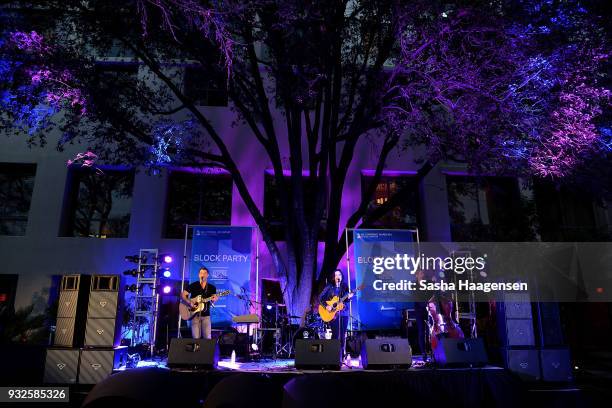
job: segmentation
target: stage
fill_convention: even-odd
[[[445,406],[459,407],[522,406],[526,405],[568,407],[598,406],[600,401],[605,401],[609,384],[598,386],[595,396],[591,385],[577,384],[552,385],[523,382],[508,370],[496,367],[442,369],[423,365],[418,356],[414,356],[412,368],[399,370],[364,370],[358,366],[359,359],[352,360],[351,369],[345,366],[339,371],[296,370],[293,359],[262,359],[258,361],[232,363],[228,358],[220,359],[218,369],[209,371],[204,370],[168,369],[165,358],[141,360],[136,368],[120,369],[96,385],[77,384],[67,385],[70,390],[70,404],[56,404],[62,407],[109,407],[124,402],[134,406],[169,407],[202,407],[206,400],[208,406],[218,406],[281,407],[362,406],[366,404],[397,406],[397,399],[413,406]],[[2,385],[34,386],[51,385],[43,383],[45,348],[39,346],[15,345],[1,349],[1,356],[11,369],[3,372]],[[588,384],[594,383],[592,378],[588,378]]]
[[[386,403],[396,405],[399,399],[411,404],[432,404],[436,407],[451,403],[454,407],[499,406],[517,406],[525,401],[526,389],[524,385],[504,369],[491,366],[477,368],[435,369],[416,364],[421,367],[398,370],[363,370],[355,362],[349,367],[345,366],[339,371],[295,370],[292,360],[262,360],[254,362],[233,363],[229,360],[220,360],[218,370],[207,370],[167,369],[164,359],[140,361],[138,368],[119,370],[94,387],[85,401],[84,406],[101,406],[108,405],[119,397],[152,406],[201,406],[206,400],[206,406],[267,406],[310,407],[335,406],[362,406],[366,403]]]

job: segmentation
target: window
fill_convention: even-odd
[[[448,205],[451,224],[451,234],[453,241],[527,241],[535,239],[530,225],[533,203],[522,200],[517,179],[507,177],[483,177],[479,178],[466,176],[447,176]]]
[[[185,234],[185,224],[194,225],[206,225],[210,224],[229,225],[231,221],[232,193],[233,182],[230,173],[217,169],[208,169],[203,172],[171,171],[169,177],[165,232],[165,238],[183,238]]]
[[[30,207],[36,171],[36,164],[29,164],[0,163],[0,235],[22,236],[26,234],[28,215]]]
[[[374,220],[369,221],[369,227],[390,228],[413,228],[418,226],[418,185],[413,175],[392,175],[391,173],[383,174],[372,196],[369,201],[366,214],[364,218],[367,219],[379,206],[384,204],[392,197],[397,194],[401,194],[400,204],[389,209],[386,213]],[[375,173],[368,171],[362,172],[361,182],[362,195],[366,194]]]
[[[608,209],[595,200],[592,195],[584,191],[580,191],[576,188],[571,190],[566,187],[557,188],[553,183],[538,180],[534,182],[534,187],[540,231],[542,241],[610,241],[611,237],[608,222],[604,215]]]
[[[124,170],[102,169],[102,172],[81,168],[70,168],[68,179],[68,204],[65,208],[64,220],[62,224],[61,236],[109,238],[123,238],[128,236],[134,178],[134,171]]]
[[[185,69],[184,88],[185,95],[192,100],[198,105],[207,106],[227,106],[228,102],[227,79],[224,74],[223,70],[216,71],[208,70],[200,66],[190,66]]]
[[[286,228],[284,220],[278,188],[274,174],[270,171],[266,171],[264,181],[264,216],[269,223],[272,238],[277,241],[283,241],[286,239],[285,228]],[[315,188],[306,174],[302,176],[304,184],[304,196],[307,197],[304,201],[305,206],[304,210],[307,218],[313,215],[315,208]],[[318,240],[323,240],[325,233],[327,221],[327,209],[325,205],[320,225],[318,236]],[[291,198],[291,190],[290,175],[284,175],[288,189],[287,194]],[[327,202],[327,197],[324,201]]]

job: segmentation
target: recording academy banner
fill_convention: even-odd
[[[398,253],[407,254],[418,254],[417,243],[414,239],[414,231],[408,230],[375,230],[360,229],[353,230],[354,266],[355,264],[354,285],[364,285],[362,290],[357,293],[357,312],[353,304],[353,313],[359,320],[362,329],[368,330],[377,329],[399,329],[402,321],[402,311],[413,306],[410,296],[399,298],[393,293],[375,291],[374,279],[386,279],[386,277],[373,273],[374,259],[379,258],[394,258]]]
[[[199,269],[205,266],[209,271],[209,282],[217,287],[217,292],[230,289],[230,295],[221,298],[215,303],[215,307],[210,310],[213,327],[221,327],[231,325],[233,316],[248,313],[246,303],[235,295],[241,295],[245,298],[250,298],[250,279],[252,255],[251,248],[253,227],[213,226],[195,226],[193,230],[193,235],[189,268],[189,282],[197,281]]]

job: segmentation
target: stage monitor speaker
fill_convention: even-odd
[[[60,293],[59,298],[54,346],[75,347],[79,347],[83,345],[87,313],[87,306],[91,277],[88,275],[66,275],[62,277],[60,285]]]
[[[544,349],[540,350],[541,367],[542,373],[542,378],[544,381],[555,382],[569,382],[573,379],[571,367],[571,362],[569,349],[565,348],[560,349]]]
[[[216,340],[202,339],[184,339],[172,338],[170,345],[167,363],[168,367],[187,367],[212,369],[217,368],[219,357],[219,347]]]
[[[340,340],[336,339],[328,340],[297,339],[295,347],[295,367],[298,369],[310,369],[315,370],[322,369],[339,370],[341,367],[341,349]]]
[[[484,366],[488,361],[483,340],[479,338],[471,339],[462,339],[440,338],[437,346],[434,351],[434,359],[436,364],[440,366]]]
[[[505,367],[517,375],[523,380],[528,381],[537,381],[541,378],[539,357],[538,354],[538,350],[532,349],[503,349],[502,352],[504,356]]]
[[[391,338],[389,339],[367,339],[361,348],[361,360],[364,369],[379,369],[402,368],[410,368],[412,361],[412,355],[411,348],[407,339],[397,338]]]
[[[79,359],[80,349],[53,348],[47,349],[45,365],[44,379],[44,383],[57,384],[73,384],[77,383],[78,375]]]
[[[110,349],[85,349],[81,350],[79,377],[78,382],[81,384],[96,384],[110,375],[112,371],[126,365],[128,358],[128,348],[124,346]]]

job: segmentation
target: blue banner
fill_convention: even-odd
[[[250,279],[252,256],[251,247],[253,227],[213,226],[199,226],[193,228],[193,235],[189,268],[190,283],[198,280],[198,272],[201,267],[206,267],[210,273],[208,281],[216,287],[218,292],[229,290],[231,295],[220,298],[211,310],[211,318],[213,327],[223,327],[231,325],[233,316],[248,313],[248,309],[243,300],[239,299],[236,295],[244,295],[250,299]]]
[[[389,292],[383,293],[375,290],[375,281],[386,280],[390,277],[373,272],[374,258],[392,258],[399,254],[411,254],[416,255],[417,249],[417,244],[413,238],[414,232],[409,230],[371,230],[362,229],[353,231],[354,262],[355,267],[354,280],[354,285],[364,285],[362,290],[357,293],[357,317],[363,330],[399,329],[402,321],[402,310],[414,307],[410,299],[400,302],[395,294]]]

